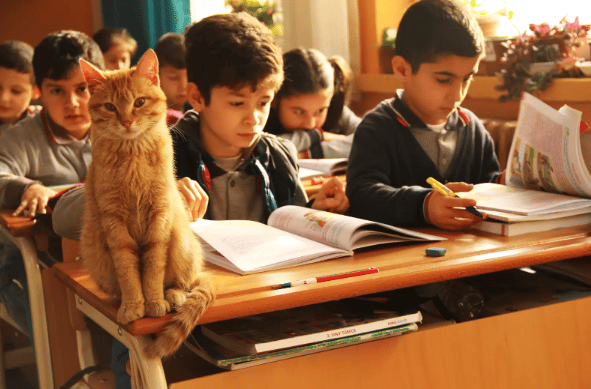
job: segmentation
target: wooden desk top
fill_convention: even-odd
[[[199,322],[205,323],[265,312],[424,284],[582,256],[591,254],[591,226],[581,226],[533,234],[505,237],[472,231],[458,233],[425,228],[421,231],[447,237],[443,242],[413,243],[360,251],[353,256],[285,269],[242,276],[210,264],[205,264],[205,270],[215,284],[218,297]],[[118,303],[100,291],[80,262],[58,263],[53,268],[58,278],[82,298],[115,322]],[[272,285],[313,277],[361,269],[369,267],[379,267],[379,273],[284,289],[273,289]],[[139,335],[156,332],[165,324],[172,314],[159,318],[147,318],[138,320],[122,327],[132,334]],[[442,257],[425,257],[425,248],[435,246],[446,247],[447,253]]]
[[[35,226],[36,221],[28,217],[22,216],[11,216],[14,210],[6,209],[0,209],[0,225],[4,226],[13,236],[28,236],[32,235],[32,231],[34,224]]]

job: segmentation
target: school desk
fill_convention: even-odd
[[[34,341],[35,358],[40,388],[53,388],[53,379],[49,338],[46,322],[46,313],[42,280],[41,270],[45,265],[39,258],[37,254],[38,246],[42,245],[45,237],[43,231],[35,231],[35,222],[28,217],[12,216],[13,210],[1,209],[0,214],[0,234],[7,238],[18,247],[23,257],[25,268],[31,313],[32,326]],[[1,374],[4,374],[4,366],[0,366]],[[34,238],[39,238],[36,243]]]
[[[591,297],[405,334],[401,336],[270,363],[240,370],[211,374],[198,357],[183,352],[183,357],[163,362],[173,366],[174,373],[164,370],[161,361],[142,357],[142,348],[150,334],[161,328],[170,317],[141,319],[126,325],[116,323],[117,303],[100,292],[79,261],[58,264],[53,267],[57,277],[75,292],[77,308],[130,347],[136,387],[181,389],[196,388],[375,388],[405,387],[410,388],[586,388],[591,379]],[[423,231],[447,237],[445,242],[404,244],[357,252],[354,256],[280,270],[242,276],[211,265],[206,266],[206,272],[212,277],[218,292],[217,299],[200,320],[204,323],[349,297],[582,256],[591,254],[591,225],[510,237],[504,237],[473,231],[455,233],[428,229]],[[285,282],[369,267],[378,267],[380,273],[277,290],[270,286]],[[440,245],[448,250],[443,257],[425,257],[425,248]]]

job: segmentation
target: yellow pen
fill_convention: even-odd
[[[441,183],[436,180],[432,177],[430,177],[426,180],[433,188],[433,189],[446,196],[459,198],[459,196],[454,192]],[[477,209],[473,206],[469,206],[471,207],[466,207],[466,209],[473,214],[480,217],[484,217],[484,215]]]

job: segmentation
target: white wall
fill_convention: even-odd
[[[339,55],[351,62],[349,46],[349,29],[348,0],[282,0],[282,5],[284,24],[283,50],[286,51],[297,47],[314,48],[322,52],[328,57],[335,55]]]

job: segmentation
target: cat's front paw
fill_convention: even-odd
[[[118,311],[117,319],[120,323],[125,324],[143,317],[145,316],[145,307],[143,303],[122,303],[122,304]]]
[[[145,303],[145,311],[147,316],[154,317],[160,317],[171,311],[170,304],[165,300],[159,300],[157,301],[151,301]]]

